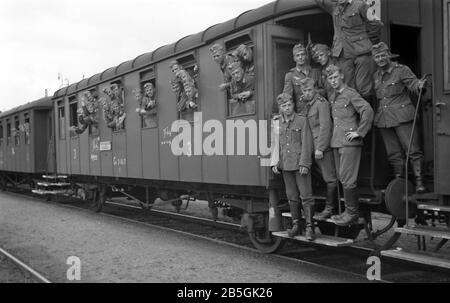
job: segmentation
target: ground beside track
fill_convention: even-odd
[[[279,282],[365,282],[365,279],[306,264],[299,264],[246,250],[239,249],[185,236],[179,234],[96,214],[83,210],[72,209],[23,197],[14,196],[7,193],[0,193],[0,246],[11,252],[54,282],[68,282],[66,273],[69,267],[66,263],[69,256],[79,257],[81,261],[81,282],[235,282],[240,283]]]

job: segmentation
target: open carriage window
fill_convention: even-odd
[[[66,135],[65,122],[65,111],[64,102],[62,101],[58,101],[57,105],[58,111],[58,118],[59,134],[59,138],[62,140],[64,140]]]
[[[6,133],[7,141],[7,145],[10,145],[11,143],[11,123],[9,119],[6,120],[7,134]]]
[[[157,111],[156,88],[156,80],[155,73],[153,68],[148,68],[150,69],[145,70],[140,73],[140,81],[139,88],[134,91],[138,104],[138,106],[136,110],[141,118],[141,128],[152,128],[157,127]]]
[[[14,143],[16,146],[20,144],[20,125],[19,116],[15,116],[14,119]]]
[[[126,113],[124,101],[124,91],[121,80],[117,78],[117,80],[110,82],[109,87],[105,87],[102,91],[106,97],[101,97],[99,100],[103,113],[103,117],[105,121],[107,127],[111,129],[114,132],[120,132],[125,130],[126,121]]]
[[[30,144],[30,117],[29,113],[25,113],[24,116],[23,132],[25,137],[25,144]]]
[[[3,146],[4,136],[3,121],[0,121],[0,147]]]
[[[77,112],[78,108],[78,102],[76,96],[71,96],[73,97],[69,97],[69,111],[70,127],[77,127],[78,125],[78,116]],[[74,132],[70,132],[72,137],[78,135]]]
[[[255,77],[256,76],[254,66],[254,46],[250,32],[230,39],[225,41],[226,54],[225,61],[228,61],[227,65],[223,71],[225,80],[227,87],[226,93],[227,95],[227,109],[229,117],[233,117],[256,114]]]

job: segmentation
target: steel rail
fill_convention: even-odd
[[[2,254],[10,260],[12,261],[22,269],[29,273],[41,282],[44,283],[53,283],[47,279],[42,275],[32,268],[16,257],[2,248],[0,248],[0,253]]]

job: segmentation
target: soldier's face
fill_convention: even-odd
[[[294,106],[293,102],[289,101],[291,102],[287,102],[280,105],[280,111],[282,114],[290,116],[291,115],[294,113]]]
[[[337,71],[327,77],[327,80],[332,88],[334,89],[338,89],[342,86],[344,77],[340,72]]]
[[[378,53],[373,56],[374,60],[378,67],[382,68],[386,66],[390,63],[390,59],[388,54],[386,51],[382,51],[384,52]]]
[[[314,88],[311,86],[307,87],[303,87],[302,89],[302,93],[305,100],[310,101],[314,96]]]
[[[233,80],[238,82],[242,80],[243,76],[243,69],[241,68],[237,68],[231,72],[231,77],[232,75]]]
[[[316,61],[323,66],[324,66],[328,63],[329,57],[329,53],[325,51],[321,52],[318,53],[316,59],[317,59]]]
[[[245,61],[252,61],[252,53],[250,48],[245,48],[242,53],[242,56]]]
[[[145,91],[146,95],[150,97],[153,97],[154,93],[154,89],[153,86],[146,86]]]
[[[217,64],[221,64],[222,63],[224,58],[224,54],[221,52],[215,52],[213,55],[213,59]]]
[[[171,71],[175,74],[179,72],[180,70],[180,66],[176,64],[172,66]]]
[[[302,65],[305,64],[306,60],[306,52],[304,51],[300,51],[294,54],[294,60],[298,65]]]

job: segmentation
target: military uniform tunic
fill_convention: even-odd
[[[333,126],[333,133],[331,141],[331,146],[333,150],[336,170],[338,174],[339,179],[343,185],[344,189],[356,188],[360,161],[362,145],[362,139],[371,128],[374,113],[369,103],[364,100],[353,88],[345,87],[340,90],[333,92],[330,98],[332,108]],[[351,141],[346,140],[346,134],[349,132],[357,132],[360,137]]]
[[[304,206],[313,204],[312,193],[311,176],[310,172],[306,175],[301,175],[299,172],[300,167],[311,168],[312,162],[313,141],[306,116],[295,114],[289,119],[285,119],[283,115],[278,118],[279,122],[279,156],[278,167],[283,170],[283,178],[285,183],[286,195],[290,201],[298,202],[300,197]]]
[[[333,154],[330,145],[332,130],[332,123],[329,102],[318,93],[316,93],[311,101],[306,104],[306,113],[313,138],[314,149],[323,152],[323,159],[314,159],[314,162],[323,178],[326,183],[335,183],[337,180]]]
[[[305,66],[303,69],[299,70],[295,67],[290,70],[286,73],[284,86],[283,93],[286,93],[292,96],[293,101],[296,106],[296,112],[298,113],[302,112],[306,104],[302,98],[301,81],[307,77],[312,77],[313,75],[311,68],[309,66]]]
[[[408,91],[416,91],[419,85],[419,80],[407,66],[392,62],[390,66],[386,71],[378,69],[374,75],[375,88],[377,97],[379,104],[375,117],[374,124],[380,129],[387,153],[389,161],[393,167],[396,174],[403,174],[403,168],[405,163],[404,154],[407,152],[412,128],[412,122],[414,118],[415,108],[410,99]],[[416,128],[413,135],[413,140],[410,152],[410,157],[413,162],[423,158],[423,154],[419,145],[419,136]]]
[[[337,1],[329,0],[315,0],[319,6],[332,15],[334,27],[334,34],[332,50],[332,55],[338,59],[338,63],[341,68],[344,75],[344,80],[347,85],[355,88],[363,96],[367,96],[371,94],[372,86],[373,62],[370,55],[372,44],[367,29],[367,22],[368,24],[367,13],[369,7],[365,1],[359,0],[349,0],[345,5],[339,5]]]

